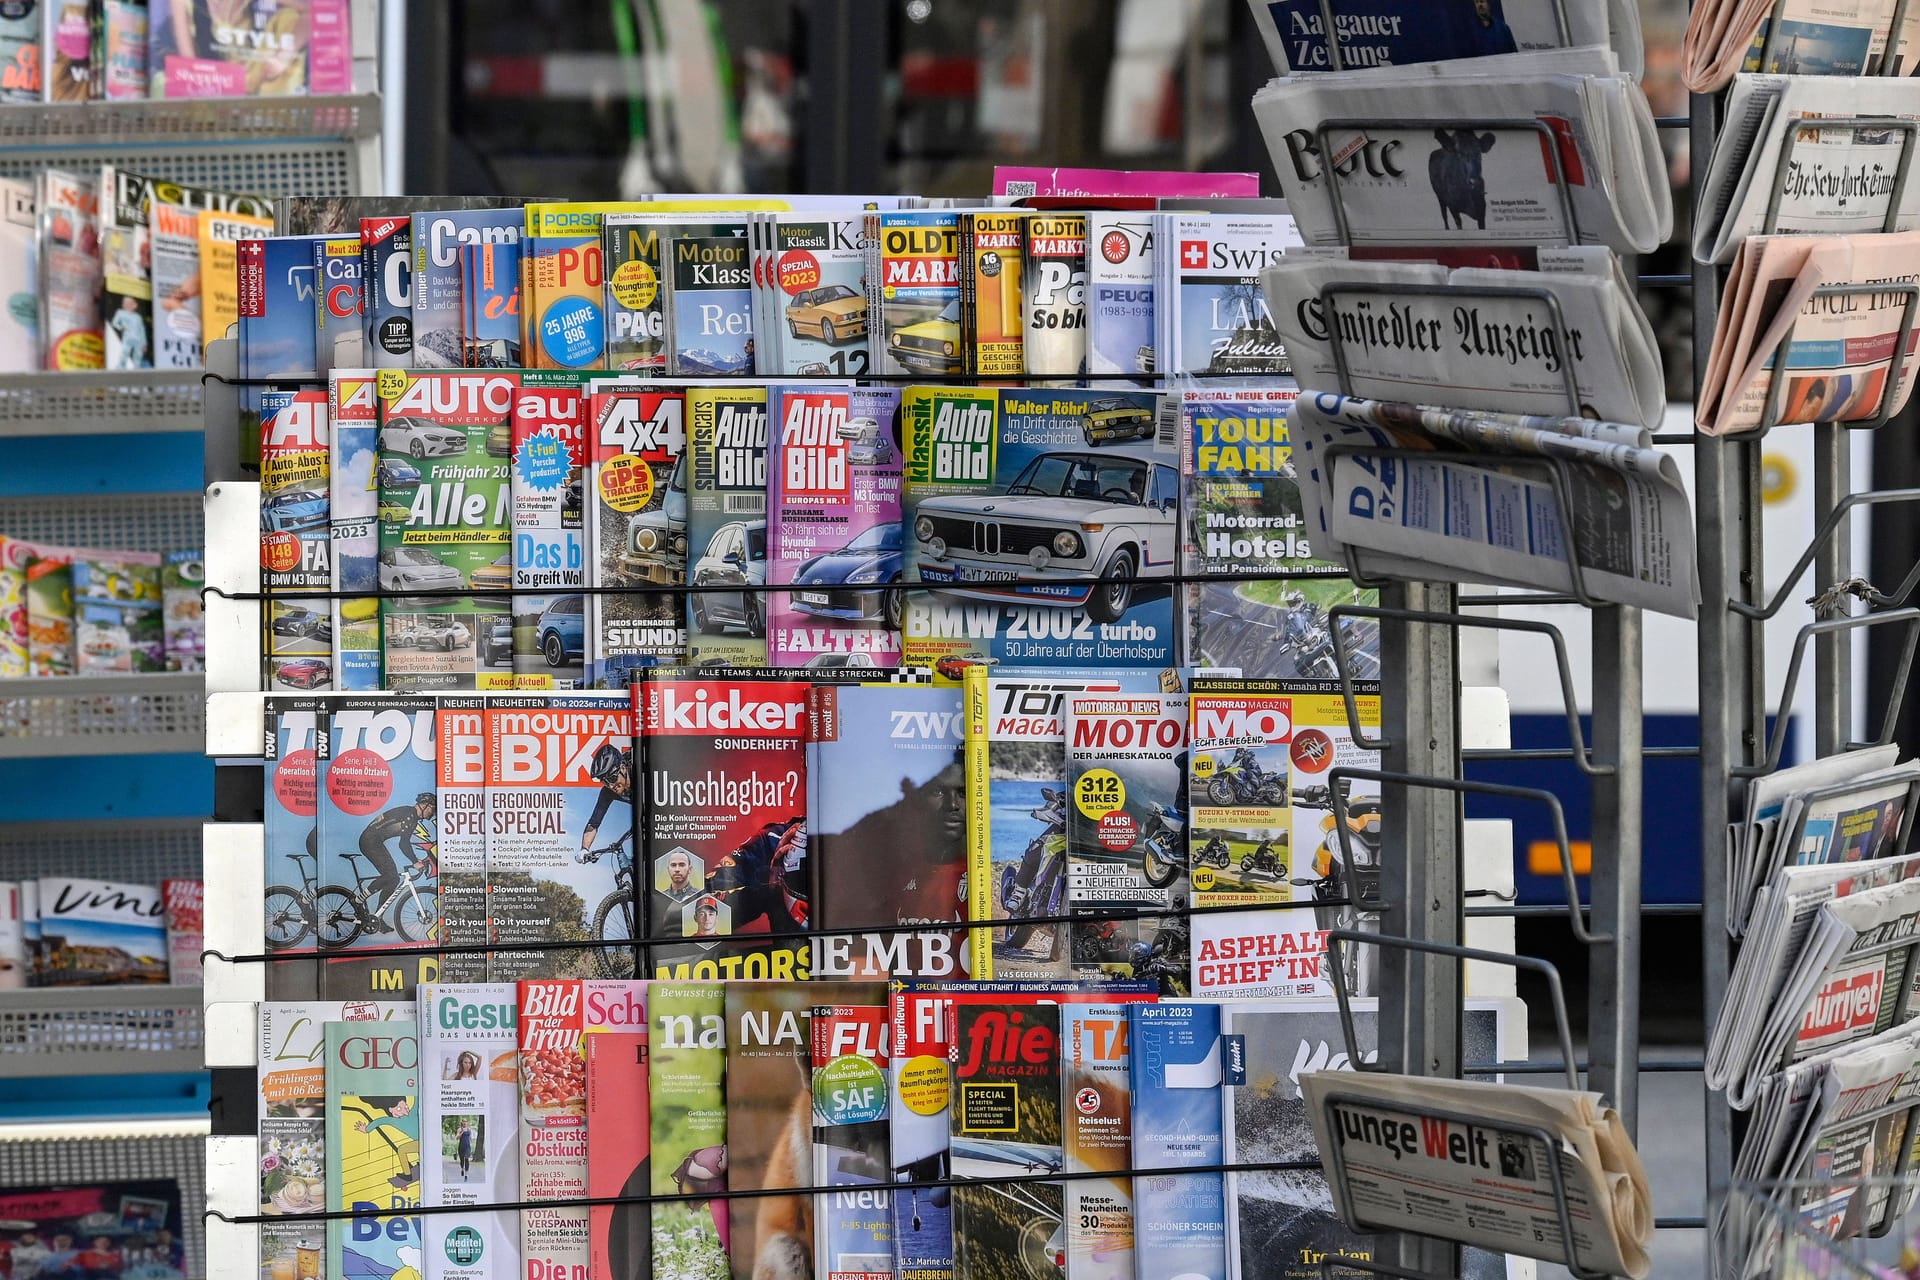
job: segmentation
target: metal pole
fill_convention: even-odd
[[[1641,925],[1640,916],[1643,817],[1642,618],[1638,610],[1615,605],[1595,611],[1592,622],[1594,654],[1593,730],[1595,763],[1612,766],[1613,773],[1592,779],[1594,856],[1589,877],[1593,932],[1607,940],[1591,947],[1589,982],[1589,1087],[1610,1097],[1631,1136],[1637,1132]]]
[[[1408,938],[1458,946],[1463,930],[1459,858],[1462,797],[1443,791],[1389,784],[1383,787],[1383,805],[1389,817],[1383,832],[1382,896],[1389,920]],[[1382,629],[1384,770],[1459,778],[1457,629],[1428,623],[1388,622]],[[1380,949],[1379,1059],[1408,1074],[1452,1078],[1460,1076],[1462,990],[1459,961],[1403,949]],[[1457,1248],[1445,1242],[1411,1236],[1400,1239],[1400,1264],[1434,1274],[1457,1274]],[[1413,581],[1382,590],[1386,607],[1453,612],[1454,587]]]
[[[1823,758],[1843,751],[1850,736],[1852,720],[1852,651],[1856,636],[1847,632],[1819,635],[1815,641],[1815,755]],[[1827,517],[1850,490],[1850,432],[1840,425],[1823,423],[1814,426],[1814,518],[1816,525]],[[1813,590],[1816,595],[1852,577],[1851,517],[1844,518],[1816,555]],[[1792,709],[1782,706],[1778,713],[1785,716]]]

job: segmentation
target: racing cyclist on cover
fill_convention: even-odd
[[[591,850],[601,824],[612,805],[617,801],[633,804],[633,782],[631,762],[631,752],[607,743],[596,750],[589,769],[590,776],[602,785],[582,834],[580,847],[584,850]]]
[[[429,852],[436,842],[433,829],[427,825],[437,818],[437,795],[431,791],[418,793],[412,806],[396,806],[379,813],[358,836],[358,848],[377,872],[367,898],[368,929],[376,933],[392,932],[393,926],[373,912],[401,887],[402,871],[393,851],[388,848],[388,841],[398,841],[398,852],[406,858],[408,870],[432,875]]]

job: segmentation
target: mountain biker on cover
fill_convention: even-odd
[[[401,886],[402,873],[394,852],[387,847],[389,841],[399,841],[398,851],[406,856],[408,870],[431,875],[429,852],[423,848],[415,858],[409,840],[437,817],[437,795],[429,791],[418,793],[411,806],[396,806],[379,813],[358,836],[358,848],[377,872],[367,899],[370,909],[382,903]],[[375,915],[370,919],[369,928],[376,933],[392,932],[393,926]]]
[[[582,835],[580,848],[591,851],[600,826],[608,811],[616,801],[633,803],[633,783],[630,750],[623,750],[608,742],[596,750],[589,769],[589,776],[602,784]]]

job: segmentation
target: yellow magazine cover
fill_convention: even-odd
[[[1024,373],[1022,255],[1024,225],[1032,215],[1024,211],[967,214],[967,255],[963,267],[963,309],[967,314],[964,345],[969,357],[967,372],[987,376],[1018,376]]]
[[[237,259],[236,243],[242,239],[266,238],[273,234],[273,220],[214,210],[202,210],[197,213],[197,235],[200,267],[202,340],[204,345],[225,337],[238,318]]]
[[[964,730],[963,760],[965,791],[967,869],[967,919],[971,922],[993,919],[992,868],[992,837],[988,735],[989,665],[975,663],[966,667],[963,678]],[[968,931],[969,973],[974,980],[984,981],[993,979],[993,929],[975,928]]]

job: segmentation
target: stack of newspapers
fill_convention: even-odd
[[[1741,70],[1835,77],[1876,77],[1889,73],[1910,76],[1916,42],[1920,40],[1920,9],[1911,6],[1889,52],[1888,36],[1901,0],[1717,0],[1699,0],[1693,6],[1683,48],[1683,79],[1690,90],[1700,93],[1718,92]],[[1769,28],[1777,13],[1778,31]]]
[[[1331,6],[1335,27],[1331,42],[1324,28],[1322,0],[1247,0],[1279,75],[1335,69],[1335,52],[1340,67],[1363,67],[1473,59],[1507,53],[1595,45],[1609,45],[1630,75],[1640,76],[1645,54],[1637,0],[1566,0],[1500,5],[1461,0],[1375,0]]]

